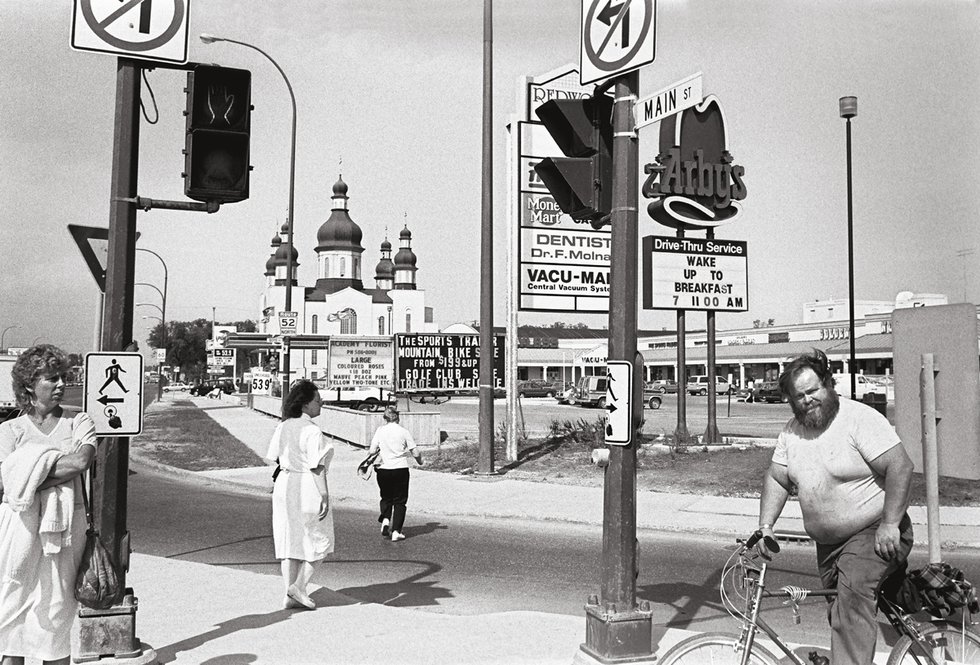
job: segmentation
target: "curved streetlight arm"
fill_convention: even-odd
[[[160,311],[161,315],[163,314],[163,311],[161,307],[155,304],[151,303],[136,303],[135,306],[148,306],[153,307]]]
[[[292,311],[292,301],[293,275],[294,269],[292,256],[293,250],[294,188],[295,176],[297,108],[293,89],[284,71],[280,66],[270,55],[260,48],[243,41],[203,33],[198,36],[206,45],[219,41],[223,41],[240,45],[258,52],[271,62],[281,76],[286,85],[290,98],[292,111],[290,157],[289,191],[287,219],[287,251],[285,284],[286,288],[284,305],[286,311]],[[283,388],[282,395],[285,400],[289,384],[290,366],[290,347],[287,341],[283,353]]]
[[[163,300],[165,297],[163,293],[159,288],[154,285],[150,283],[141,282],[137,282],[134,286],[146,286],[151,288],[157,291],[157,292],[161,297]]]
[[[161,314],[162,318],[161,322],[163,327],[162,340],[164,348],[166,348],[167,342],[166,315],[165,316],[168,286],[168,269],[165,261],[159,254],[152,250],[140,247],[136,247],[137,251],[147,252],[155,256],[162,264],[164,272],[164,287],[161,294],[162,300]],[[151,286],[160,292],[154,285],[146,284]]]
[[[0,334],[0,351],[2,351],[7,347],[4,347],[3,339],[4,339],[6,332],[10,330],[15,328],[19,328],[21,326],[14,324],[16,325],[11,325],[6,327]]]
[[[280,66],[270,55],[260,48],[249,43],[238,40],[202,33],[198,37],[206,44],[222,41],[240,45],[258,52],[271,62],[281,76],[286,85],[290,98],[292,111],[291,132],[291,147],[288,212],[286,280],[285,307],[286,311],[292,311],[291,297],[292,293],[293,267],[292,257],[293,239],[293,218],[296,140],[297,108],[294,92],[289,80],[284,71]]]

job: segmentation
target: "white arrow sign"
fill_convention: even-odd
[[[607,362],[607,383],[606,406],[608,413],[605,432],[605,444],[625,446],[630,444],[633,438],[632,415],[632,407],[633,365],[630,361],[611,360]]]

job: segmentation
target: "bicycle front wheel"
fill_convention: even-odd
[[[741,649],[736,650],[738,638],[721,633],[706,633],[685,639],[668,650],[658,661],[659,665],[738,665],[743,655]],[[756,643],[752,647],[748,662],[752,665],[776,665],[777,659],[770,651]]]
[[[907,635],[901,637],[896,643],[890,653],[887,665],[918,665],[931,662],[922,654],[925,649],[936,664],[953,663],[968,665],[980,665],[980,636],[973,631],[950,624],[939,623],[922,629],[922,642],[915,642]]]

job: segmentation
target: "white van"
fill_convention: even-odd
[[[698,375],[690,377],[687,383],[686,389],[689,394],[706,396],[708,393],[709,384],[707,375]],[[715,390],[716,394],[721,395],[732,393],[732,387],[725,377],[716,375],[716,385]]]
[[[855,398],[862,401],[867,393],[874,393],[887,394],[887,388],[872,379],[861,374],[856,375],[855,392]],[[851,373],[835,373],[833,376],[837,393],[842,397],[847,398],[851,397]]]

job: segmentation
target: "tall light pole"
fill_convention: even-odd
[[[839,104],[840,116],[846,120],[846,160],[847,182],[847,222],[848,256],[849,304],[849,355],[850,395],[852,400],[856,399],[856,375],[857,371],[855,347],[855,319],[853,249],[853,207],[852,184],[851,141],[851,119],[857,115],[857,98],[853,96],[840,97]]]
[[[0,335],[0,352],[5,352],[5,347],[3,342],[6,332],[10,330],[15,328],[19,328],[21,326],[14,324],[16,325],[11,325],[5,328]]]
[[[137,252],[145,252],[154,256],[161,262],[164,272],[163,292],[152,284],[144,283],[138,283],[154,288],[160,294],[162,299],[161,314],[161,325],[162,331],[161,338],[161,342],[165,351],[165,361],[168,344],[166,322],[166,309],[168,278],[168,269],[165,261],[159,254],[152,250],[144,248],[136,247]],[[162,373],[158,366],[157,393],[157,399],[159,402],[162,398]]]
[[[257,51],[273,64],[285,82],[290,97],[292,112],[290,154],[290,165],[287,222],[286,289],[284,307],[285,311],[292,311],[293,251],[294,197],[297,111],[295,98],[292,87],[285,73],[278,63],[267,53],[254,45],[238,40],[203,33],[198,36],[204,44],[209,44],[219,41],[237,44]],[[283,370],[282,397],[285,401],[288,392],[290,368],[290,346],[287,338],[283,346]]]

